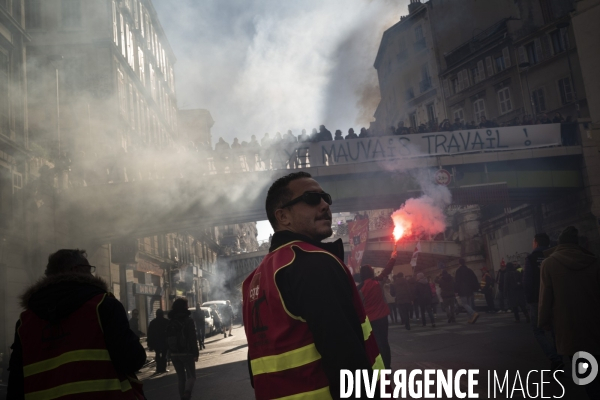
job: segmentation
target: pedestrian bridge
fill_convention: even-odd
[[[448,171],[441,176],[453,195],[453,204],[511,204],[536,203],[579,190],[583,187],[580,166],[582,150],[580,145],[561,145],[561,129],[559,124],[482,130],[475,132],[449,132],[429,134],[381,137],[309,144],[308,153],[294,145],[293,156],[303,170],[312,174],[333,198],[332,212],[348,212],[372,209],[397,208],[407,199],[421,194],[421,188],[411,172],[415,170],[426,170],[433,182],[439,169]],[[200,226],[212,226],[266,220],[264,204],[268,187],[276,178],[293,171],[285,169],[262,171],[201,175],[176,179],[148,180],[72,188],[59,193],[56,218],[69,234],[72,245],[84,246],[91,242],[104,243],[123,237],[142,237],[164,232],[191,230]],[[352,152],[353,161],[347,151],[349,145],[361,149],[360,156]]]

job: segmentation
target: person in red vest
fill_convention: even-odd
[[[398,252],[394,251],[384,270],[376,277],[373,269],[370,265],[363,265],[360,269],[360,274],[362,281],[358,287],[362,294],[365,311],[370,321],[377,344],[382,356],[383,361],[386,369],[390,369],[391,359],[391,352],[388,340],[388,320],[387,316],[391,313],[384,296],[381,281],[385,279],[392,271],[396,261]]]
[[[380,370],[384,367],[371,326],[350,271],[343,261],[344,253],[342,240],[324,244],[322,240],[332,235],[331,198],[307,172],[296,172],[276,180],[269,189],[266,201],[266,213],[275,232],[268,254],[261,263],[242,283],[244,327],[248,342],[248,356],[250,376],[257,400],[283,398],[340,399],[340,370]],[[364,384],[360,393],[366,398]]]
[[[108,290],[107,284],[103,280],[92,275],[96,268],[88,263],[85,250],[73,249],[62,249],[50,255],[44,277],[28,289],[21,297],[21,304],[24,309],[17,324],[9,367],[10,372],[7,393],[9,399],[106,399],[145,399],[141,384],[133,373],[142,367],[146,359],[146,354],[136,335],[129,327],[127,315],[122,305]]]

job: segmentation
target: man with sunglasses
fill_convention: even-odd
[[[136,335],[129,327],[127,316],[122,304],[111,295],[105,282],[92,274],[96,269],[88,262],[85,250],[73,249],[62,249],[50,255],[44,277],[28,289],[21,297],[21,304],[24,309],[17,324],[9,367],[10,372],[6,398],[14,399],[33,398],[58,398],[67,395],[71,398],[144,399],[141,383],[136,378],[134,372],[142,367],[146,359],[146,354]]]
[[[332,233],[331,198],[307,172],[296,172],[278,179],[269,189],[266,201],[266,213],[274,231],[269,253],[257,269],[250,274],[243,284],[243,305],[244,327],[248,341],[248,357],[251,380],[257,400],[294,396],[310,398],[340,398],[340,370],[371,370],[384,368],[370,325],[351,274],[343,262],[344,252],[342,241],[323,243]],[[366,398],[364,386],[360,393]]]

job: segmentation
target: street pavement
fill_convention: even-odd
[[[487,370],[494,370],[503,380],[505,371],[509,371],[508,386],[512,389],[518,369],[524,387],[528,371],[549,369],[549,361],[545,358],[533,336],[530,325],[523,320],[516,324],[512,314],[492,314],[480,313],[480,319],[474,324],[468,324],[466,314],[459,314],[456,324],[447,324],[438,312],[436,329],[430,326],[422,327],[420,321],[411,321],[412,330],[408,331],[402,325],[390,324],[389,339],[392,355],[392,369],[407,369],[409,374],[412,369],[453,369],[479,369],[479,383],[475,391],[481,399],[500,398],[541,398],[540,393],[535,397],[535,383],[540,384],[540,374],[532,373],[530,377],[530,396],[518,390],[508,395],[506,389],[495,397],[487,395]],[[249,381],[247,363],[247,344],[243,330],[238,324],[233,331],[234,336],[225,338],[219,334],[206,339],[206,349],[201,351],[196,373],[197,377],[192,399],[253,399],[254,395]],[[144,388],[148,399],[177,399],[177,378],[173,367],[169,365],[170,373],[153,376],[154,367],[142,369],[140,377],[144,382]],[[565,393],[561,398],[572,400],[587,399],[584,391],[573,383],[569,364],[561,381]],[[544,381],[544,397],[560,396],[564,391],[554,380],[551,374],[545,373]],[[466,379],[462,379],[461,388],[466,390]]]

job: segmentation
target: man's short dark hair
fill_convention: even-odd
[[[45,272],[46,276],[53,275],[69,271],[72,268],[79,265],[90,265],[87,259],[87,254],[85,250],[75,249],[61,249],[56,252],[51,254],[48,258],[48,262]]]
[[[313,177],[309,173],[300,171],[298,172],[292,173],[278,179],[272,184],[268,191],[265,206],[268,219],[274,230],[276,230],[278,225],[275,215],[275,211],[281,207],[284,204],[292,200],[292,192],[288,187],[289,183],[295,180],[305,178],[309,178]]]
[[[550,244],[550,240],[549,236],[545,233],[537,233],[534,237],[535,242],[539,245],[538,246],[544,247],[548,247]]]
[[[172,309],[174,312],[183,311],[187,311],[188,309],[188,302],[187,298],[182,297],[178,297],[180,298],[175,299],[172,305]]]

